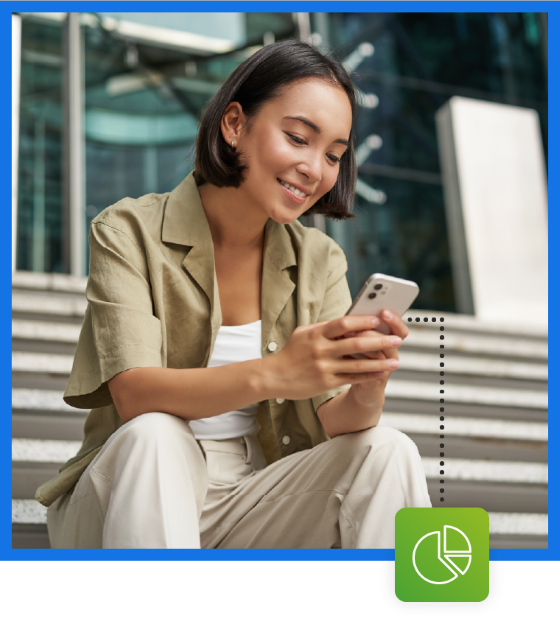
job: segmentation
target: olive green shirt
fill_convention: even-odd
[[[90,231],[90,269],[86,292],[88,303],[64,400],[70,405],[82,409],[92,409],[85,423],[83,444],[78,454],[62,466],[58,475],[38,488],[36,499],[46,507],[71,490],[105,442],[122,424],[106,382],[124,370],[139,367],[195,368],[207,367],[222,318],[214,261],[213,241],[193,172],[174,191],[164,194],[150,194],[137,199],[127,198],[106,209],[93,220]],[[278,354],[297,326],[335,319],[345,314],[352,302],[346,278],[347,262],[342,250],[334,241],[317,229],[304,227],[298,221],[284,225],[269,219],[265,227],[261,300],[262,356]],[[328,440],[316,413],[322,403],[350,388],[346,385],[308,399],[294,401],[273,399],[259,403],[257,417],[260,428],[258,436],[268,463]]]

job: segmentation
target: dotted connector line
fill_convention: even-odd
[[[440,380],[440,405],[444,404],[444,360],[444,353],[440,352]],[[440,484],[444,484],[444,453],[442,450],[440,453],[441,460],[439,465],[443,468],[439,471],[441,476],[440,480]],[[439,329],[441,333],[440,336],[440,350],[444,351],[444,343],[443,345],[444,337],[444,327],[442,324]],[[444,423],[444,416],[440,414],[439,420]],[[444,414],[444,407],[440,406],[439,412]],[[443,485],[440,489],[440,493],[444,495],[444,488]],[[439,429],[444,432],[444,426],[442,422]],[[444,443],[440,442],[440,449],[444,450]],[[414,321],[419,322],[422,321],[418,316]],[[440,440],[444,440],[444,434],[440,434]],[[444,503],[444,497],[440,496],[440,502]],[[425,322],[429,322],[429,320],[426,316],[423,320]],[[412,322],[413,318],[409,317],[407,322]],[[430,321],[435,322],[438,320],[434,317]],[[444,323],[444,318],[440,317],[440,322]]]

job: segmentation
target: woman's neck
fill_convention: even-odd
[[[215,248],[238,250],[258,248],[262,247],[265,226],[268,219],[267,215],[261,211],[251,207],[243,197],[238,189],[230,187],[220,188],[205,182],[198,189],[209,225]]]

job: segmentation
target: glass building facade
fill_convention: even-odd
[[[101,210],[123,198],[170,191],[190,172],[198,121],[203,108],[234,68],[259,47],[283,38],[303,38],[344,61],[360,91],[360,109],[356,127],[359,180],[354,210],[357,219],[344,222],[302,217],[303,224],[320,226],[343,247],[349,262],[348,278],[353,295],[372,271],[415,280],[421,289],[415,308],[455,312],[451,265],[434,113],[455,95],[537,109],[545,152],[547,145],[547,15],[531,13],[353,14],[232,13],[212,14],[84,13],[80,15],[81,83],[67,77],[69,50],[66,15],[22,14],[22,29],[16,266],[17,270],[72,273],[68,238],[73,209],[81,209],[85,253],[88,224]],[[83,161],[69,161],[68,92],[77,87],[83,92]],[[64,189],[75,166],[83,166],[83,204],[72,205]]]
[[[67,269],[63,258],[65,238],[64,230],[63,187],[64,132],[63,87],[63,29],[61,23],[53,20],[24,19],[22,23],[20,108],[16,264],[17,269],[44,272],[63,272]]]

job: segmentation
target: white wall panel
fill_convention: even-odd
[[[539,325],[547,325],[547,280],[548,276],[547,213],[547,184],[538,116],[534,110],[458,97],[453,97],[436,115],[457,306],[460,313],[473,313],[480,319],[502,323],[527,321]]]

